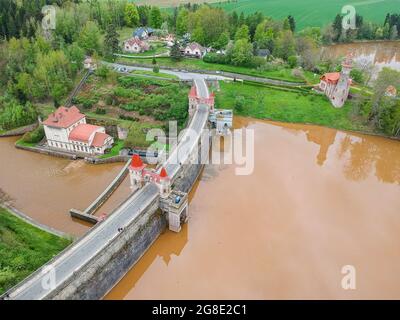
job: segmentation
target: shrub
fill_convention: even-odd
[[[291,68],[295,68],[297,66],[298,62],[297,57],[295,56],[289,56],[288,59],[288,63],[290,67]]]
[[[110,71],[108,67],[104,65],[100,66],[96,71],[96,75],[102,78],[107,78],[108,75]]]
[[[154,65],[153,70],[154,73],[159,73],[160,69],[158,65]]]
[[[242,112],[244,108],[245,104],[245,98],[242,96],[236,96],[234,104],[235,110],[238,112]]]
[[[22,141],[28,143],[37,143],[41,141],[44,138],[45,134],[43,126],[39,126],[34,130],[30,132],[25,133],[22,138]]]
[[[105,115],[106,113],[106,109],[100,108],[96,108],[96,109],[95,113],[99,115]]]

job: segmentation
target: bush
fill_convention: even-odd
[[[208,63],[225,64],[229,64],[229,59],[226,55],[214,53],[208,53],[203,57],[203,61]]]
[[[358,69],[354,68],[355,69],[352,69],[350,73],[350,77],[356,82],[360,84],[363,84],[364,82],[364,75],[362,71]]]
[[[295,68],[297,66],[298,62],[297,57],[295,56],[289,56],[288,59],[288,63],[290,67],[291,68]]]
[[[96,71],[96,75],[102,78],[107,78],[107,75],[108,77],[110,71],[108,67],[103,65],[99,67]]]
[[[236,96],[234,104],[235,110],[238,112],[242,112],[244,108],[245,104],[245,98],[242,96]]]
[[[16,100],[12,100],[3,103],[0,100],[0,111],[1,109],[0,118],[0,128],[8,130],[27,125],[34,123],[37,118],[37,111],[29,102],[24,105],[19,104]]]
[[[154,73],[159,73],[160,69],[158,65],[154,65],[153,70]]]
[[[105,115],[106,113],[106,109],[100,108],[96,108],[96,109],[95,113],[99,115]]]
[[[30,132],[25,133],[22,138],[22,141],[28,143],[37,143],[41,141],[44,138],[45,134],[43,126],[40,126],[34,130]]]

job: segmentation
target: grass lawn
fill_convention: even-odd
[[[291,69],[281,68],[278,70],[267,71],[263,71],[245,67],[240,67],[228,65],[208,63],[200,59],[183,59],[177,62],[170,58],[166,57],[162,57],[160,58],[156,58],[157,63],[161,66],[171,67],[179,69],[197,70],[201,70],[222,71],[253,76],[274,79],[279,80],[283,80],[291,82],[304,82],[304,80],[293,76]],[[119,57],[116,62],[125,63],[136,63],[145,64],[152,68],[151,60],[140,59]],[[312,75],[311,72],[308,76]]]
[[[129,73],[136,75],[144,75],[158,77],[165,79],[179,79],[179,77],[175,75],[164,73],[162,72],[156,73],[152,71],[140,70],[134,70]]]
[[[35,147],[37,144],[38,143],[26,142],[21,139],[23,138],[19,139],[20,140],[16,141],[16,145],[30,147]]]
[[[237,96],[243,96],[245,100],[245,105],[242,111],[235,110],[235,113],[243,116],[280,121],[298,123],[307,123],[321,125],[346,130],[355,130],[368,131],[366,127],[361,123],[351,118],[350,113],[351,107],[350,103],[346,103],[343,108],[337,109],[333,107],[325,96],[287,92],[266,87],[235,83],[221,83],[221,91],[217,93],[216,104],[217,108],[233,109],[235,105],[235,100]]]
[[[0,208],[0,295],[8,289],[15,285],[48,261],[55,255],[69,245],[71,241],[67,239],[61,238],[43,231],[34,227],[11,214],[2,208]]]
[[[109,152],[105,154],[100,156],[99,158],[103,159],[112,157],[117,156],[118,156],[121,149],[123,149],[124,145],[124,141],[120,140],[118,140],[113,146]]]

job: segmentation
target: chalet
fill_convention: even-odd
[[[204,54],[206,53],[206,49],[204,48],[199,44],[195,42],[191,42],[193,43],[189,43],[184,49],[183,54],[186,56],[190,57],[203,58]]]
[[[143,27],[139,27],[141,28],[137,28],[133,33],[133,37],[134,37],[138,38],[142,40],[146,40],[154,34],[155,30],[151,28]]]
[[[149,46],[145,41],[143,41],[136,37],[130,39],[125,41],[123,47],[124,51],[131,53],[139,53],[143,52],[148,51],[150,47]]]
[[[48,146],[51,148],[64,151],[84,153],[91,155],[100,154],[104,154],[105,150],[112,147],[113,142],[113,138],[106,133],[104,127],[87,124],[86,121],[85,115],[81,113],[77,107],[73,106],[69,108],[61,106],[47,118],[43,123],[43,124]]]

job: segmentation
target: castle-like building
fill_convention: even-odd
[[[48,146],[53,149],[78,153],[84,153],[89,155],[104,154],[105,150],[111,148],[114,142],[113,138],[105,132],[105,127],[87,124],[85,115],[81,113],[77,107],[73,106],[69,108],[62,106],[50,114],[43,124]]]
[[[327,73],[323,75],[320,79],[320,83],[316,89],[323,92],[330,100],[333,106],[337,108],[341,108],[345,103],[348,97],[351,84],[352,84],[352,80],[350,77],[350,73],[352,69],[352,57],[349,53],[342,63],[342,68],[341,72],[337,72]]]

